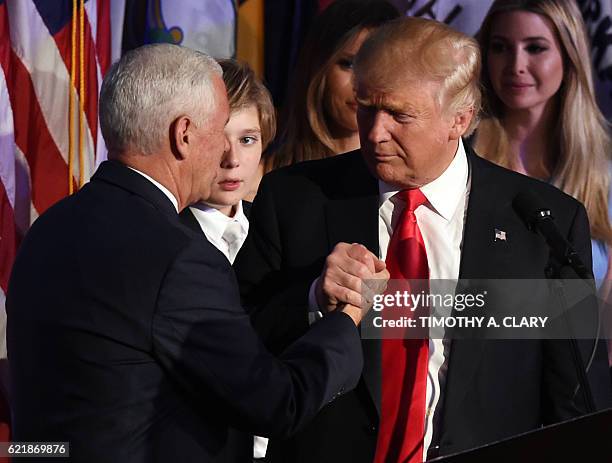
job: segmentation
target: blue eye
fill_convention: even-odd
[[[258,140],[257,137],[253,136],[245,136],[240,138],[240,143],[244,145],[251,145],[257,143]]]

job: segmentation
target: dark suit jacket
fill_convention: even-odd
[[[264,348],[240,304],[235,276],[225,257],[200,234],[183,227],[172,204],[160,190],[142,176],[115,162],[104,162],[85,188],[51,208],[36,221],[23,242],[13,269],[8,294],[8,340],[14,408],[14,439],[18,441],[69,441],[72,461],[191,462],[244,461],[234,454],[227,428],[231,425],[261,435],[286,436],[303,426],[325,403],[357,384],[362,364],[361,346],[355,324],[344,313],[318,324],[277,359]]]
[[[304,163],[274,172],[264,177],[251,212],[249,236],[234,264],[245,303],[251,312],[254,324],[271,349],[280,351],[307,328],[307,298],[310,285],[321,272],[324,260],[338,242],[361,243],[378,255],[378,184],[365,165],[359,151],[351,153],[324,160]],[[476,339],[452,340],[443,403],[438,408],[433,447],[438,443],[441,454],[469,448],[580,414],[585,409],[579,399],[573,400],[577,380],[568,341],[514,340],[483,341]],[[512,200],[521,190],[534,189],[554,212],[558,226],[590,267],[589,229],[584,208],[576,201],[551,186],[495,166],[468,151],[471,173],[471,189],[465,222],[459,278],[522,278],[545,279],[545,268],[551,264],[548,247],[540,236],[528,230],[512,208]],[[274,462],[371,462],[375,451],[380,407],[380,341],[364,340],[364,369],[362,380],[356,390],[325,408],[305,430],[289,440],[270,442],[269,454]],[[605,353],[599,345],[598,359],[591,368],[605,379]],[[507,231],[508,241],[494,241],[495,228]],[[611,398],[608,386],[600,406]]]

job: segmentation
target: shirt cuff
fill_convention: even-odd
[[[309,311],[308,316],[308,320],[310,326],[316,321],[323,317],[323,315],[318,305],[316,298],[315,291],[316,285],[318,281],[318,278],[313,281],[310,287],[308,298],[308,309]]]

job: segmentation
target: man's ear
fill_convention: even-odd
[[[449,134],[449,140],[457,140],[466,132],[469,127],[473,117],[473,108],[469,108],[456,112],[454,116],[453,116],[451,128]]]
[[[187,116],[180,116],[172,122],[169,128],[169,136],[171,149],[174,155],[178,159],[183,159],[187,157],[194,143],[193,132],[194,126],[192,120]]]

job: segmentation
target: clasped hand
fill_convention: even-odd
[[[367,311],[371,308],[374,294],[384,292],[389,276],[385,262],[379,259],[364,246],[359,244],[338,243],[332,252],[326,259],[323,270],[315,285],[315,294],[318,306],[324,312],[342,310],[348,313],[353,319],[358,324]]]

